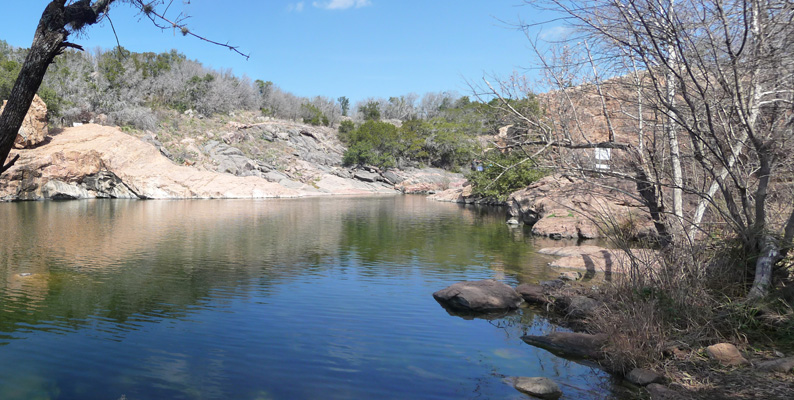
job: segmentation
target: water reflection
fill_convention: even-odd
[[[522,398],[502,381],[506,376],[548,373],[587,392],[604,380],[585,367],[577,367],[521,343],[520,335],[554,328],[527,311],[493,321],[449,318],[429,293],[458,280],[495,278],[515,283],[545,278],[547,261],[532,252],[538,242],[524,231],[508,228],[500,211],[429,202],[420,197],[390,197],[251,201],[85,201],[0,204],[0,221],[9,234],[0,243],[0,373],[0,399],[55,398],[187,398],[293,399],[308,398]],[[600,398],[593,393],[581,398]]]

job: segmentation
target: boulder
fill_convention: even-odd
[[[527,335],[520,337],[523,341],[529,344],[549,351],[559,356],[566,358],[580,358],[599,359],[603,358],[603,353],[602,349],[607,342],[607,336],[603,334],[592,335],[594,334],[570,332],[554,332],[543,336]]]
[[[546,304],[550,301],[546,294],[546,290],[543,285],[525,284],[521,284],[516,287],[515,290],[527,303],[534,304]]]
[[[514,385],[515,389],[531,396],[543,399],[557,399],[562,396],[562,391],[556,383],[550,379],[545,377],[519,377],[515,379]]]
[[[489,279],[489,280],[459,282],[439,291],[433,293],[433,297],[442,305],[458,312],[485,313],[507,311],[517,309],[523,302],[522,297],[511,287],[501,282]]]
[[[706,351],[710,358],[715,360],[724,366],[740,366],[749,364],[749,361],[743,357],[735,345],[728,343],[719,343],[707,347]]]
[[[371,172],[364,170],[356,170],[353,175],[354,178],[366,182],[376,182],[380,179],[380,175],[376,173]]]
[[[791,373],[794,369],[794,357],[788,357],[784,358],[764,361],[759,362],[756,366],[756,368],[762,371],[772,372],[787,373]]]
[[[46,198],[56,200],[63,200],[84,199],[92,197],[86,189],[74,184],[56,180],[50,180],[43,185],[42,190],[42,195]]]
[[[585,296],[577,295],[569,297],[564,296],[556,298],[554,304],[556,308],[565,314],[568,318],[581,319],[586,318],[593,315],[600,305],[601,304],[597,301]]]
[[[626,380],[636,385],[641,386],[646,386],[653,383],[663,383],[665,380],[664,376],[653,371],[639,368],[635,368],[626,375]]]
[[[43,100],[38,95],[34,95],[33,100],[14,141],[14,148],[20,149],[33,147],[44,141],[48,133],[47,107]],[[4,101],[0,109],[0,113],[2,113],[7,101]]]

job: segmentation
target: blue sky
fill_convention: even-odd
[[[191,17],[188,21],[191,30],[212,39],[236,45],[251,58],[247,60],[225,49],[168,31],[160,31],[125,4],[114,5],[110,15],[123,47],[133,51],[167,51],[174,48],[214,69],[230,69],[236,74],[272,81],[283,89],[301,96],[349,97],[353,102],[366,98],[454,90],[466,96],[469,90],[466,81],[479,81],[483,75],[506,76],[531,64],[531,56],[524,34],[499,21],[517,22],[519,18],[529,21],[540,20],[542,15],[517,0],[220,0],[175,0],[172,10],[187,12]],[[49,0],[27,0],[7,4],[0,18],[0,38],[15,46],[29,47],[39,18]],[[88,48],[116,46],[109,22],[105,21],[99,26],[90,27],[84,36],[69,39]]]

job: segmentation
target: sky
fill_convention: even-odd
[[[160,31],[128,5],[121,3],[112,6],[110,16],[122,47],[135,52],[161,52],[175,49],[211,68],[232,70],[236,75],[273,82],[282,89],[303,97],[324,96],[335,99],[343,95],[355,102],[371,97],[388,97],[416,93],[455,91],[462,95],[470,95],[469,82],[480,82],[483,76],[508,76],[533,64],[526,36],[511,25],[520,20],[537,21],[544,19],[542,14],[517,0],[175,0],[167,15],[174,18],[180,11],[190,15],[187,24],[193,32],[214,40],[231,44],[250,56],[248,60],[224,48],[206,43],[171,30]],[[2,1],[6,3],[0,18],[0,38],[17,47],[29,47],[38,21],[49,0]],[[116,40],[109,22],[105,19],[101,24],[90,27],[81,37],[71,37],[70,41],[89,49],[115,47]]]

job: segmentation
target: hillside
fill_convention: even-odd
[[[343,167],[341,161],[344,148],[333,129],[255,116],[255,113],[211,118],[172,113],[169,120],[157,132],[129,130],[95,124],[51,130],[49,137],[41,144],[30,149],[16,149],[11,155],[19,154],[20,159],[0,180],[0,199],[6,201],[51,199],[128,198],[163,199],[170,198],[251,198],[410,193],[434,191],[462,184],[462,175],[435,169],[400,171],[384,171]]]

